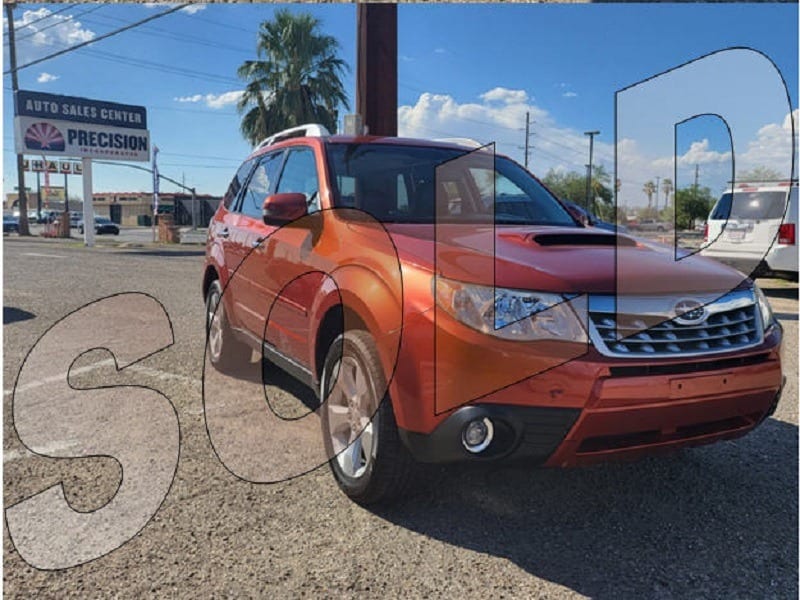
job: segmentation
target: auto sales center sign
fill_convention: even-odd
[[[19,90],[16,97],[15,124],[15,143],[17,153],[135,161],[150,161],[150,141],[145,108],[83,98]]]

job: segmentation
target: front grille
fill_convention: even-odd
[[[707,306],[710,316],[700,324],[686,325],[674,320],[665,321],[646,329],[641,315],[627,314],[617,314],[612,311],[605,312],[590,310],[590,318],[596,334],[594,338],[597,347],[604,354],[635,357],[698,355],[725,352],[753,346],[760,342],[762,337],[758,307],[753,303],[744,305],[740,302],[735,304],[713,303]]]

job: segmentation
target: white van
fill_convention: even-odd
[[[701,252],[705,256],[724,262],[753,277],[772,276],[798,281],[798,247],[796,241],[798,210],[797,180],[777,182],[745,182],[737,184],[732,192],[724,193],[711,210],[705,230],[705,239]]]

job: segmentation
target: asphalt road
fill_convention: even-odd
[[[144,291],[162,302],[173,325],[175,344],[119,374],[105,362],[109,355],[97,350],[75,361],[75,387],[133,383],[159,390],[173,402],[180,426],[180,457],[173,485],[153,519],[129,543],[97,560],[69,569],[43,571],[26,564],[15,550],[4,526],[4,592],[7,597],[119,596],[358,597],[714,598],[731,597],[797,598],[798,594],[798,366],[797,287],[763,281],[785,330],[784,361],[788,383],[776,414],[746,438],[636,462],[567,470],[531,470],[520,466],[424,468],[409,498],[396,507],[371,512],[354,504],[338,491],[326,466],[282,484],[252,484],[234,477],[215,457],[204,425],[201,386],[203,355],[203,307],[199,290],[203,248],[148,249],[81,248],[73,241],[29,241],[12,237],[4,242],[4,431],[4,505],[11,506],[63,480],[66,497],[76,510],[93,511],[107,504],[120,484],[120,464],[109,458],[54,459],[33,455],[23,447],[13,428],[10,392],[23,359],[39,337],[62,317],[96,299],[121,292]],[[99,335],[90,322],[74,334],[78,337]]]

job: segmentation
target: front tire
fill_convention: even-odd
[[[215,280],[210,284],[206,299],[206,312],[207,350],[210,362],[218,370],[222,372],[228,372],[249,361],[252,355],[252,350],[236,338],[230,326],[224,309],[224,305],[221,301],[222,295],[222,289],[219,281]]]
[[[413,459],[400,439],[377,350],[372,336],[367,331],[353,330],[337,337],[331,345],[324,363],[321,384],[321,396],[323,403],[321,414],[322,431],[331,470],[339,486],[349,498],[362,505],[388,503],[400,497],[407,486],[413,466]]]

